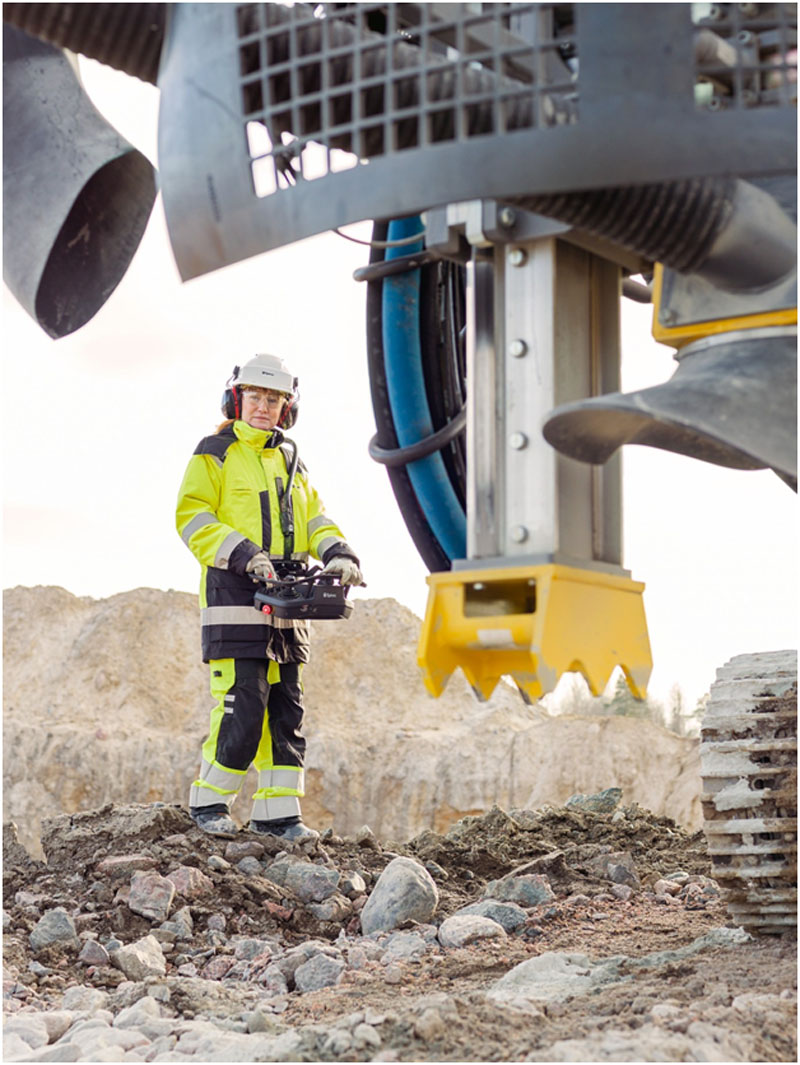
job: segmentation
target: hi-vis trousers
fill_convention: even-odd
[[[299,664],[279,665],[266,659],[224,659],[210,661],[212,697],[217,701],[211,715],[209,735],[203,745],[200,775],[190,789],[190,807],[195,808],[223,805],[229,810],[242,785],[249,766],[253,763],[258,772],[258,788],[254,794],[251,820],[272,820],[301,815],[299,800],[303,795],[303,763],[306,743],[300,732],[304,712]]]

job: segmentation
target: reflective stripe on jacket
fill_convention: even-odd
[[[203,660],[266,656],[280,663],[308,661],[309,623],[274,620],[254,609],[254,595],[258,585],[246,573],[247,562],[260,550],[267,550],[272,558],[321,559],[340,553],[352,555],[338,527],[324,514],[321,499],[309,482],[304,466],[298,464],[290,499],[291,530],[282,530],[280,504],[289,477],[282,432],[256,429],[240,420],[201,440],[188,465],[179,493],[176,517],[177,531],[202,566],[200,597]]]

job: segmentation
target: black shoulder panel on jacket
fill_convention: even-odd
[[[223,463],[227,452],[232,443],[236,443],[236,437],[231,426],[227,426],[218,433],[203,438],[197,446],[194,453],[196,455],[208,454],[213,456]]]

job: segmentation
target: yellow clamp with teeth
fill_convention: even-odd
[[[642,699],[653,667],[642,596],[644,584],[622,575],[557,564],[450,571],[430,574],[428,603],[418,646],[418,661],[427,690],[438,698],[453,672],[460,667],[477,695],[487,700],[502,676],[511,676],[526,701],[534,701],[553,689],[563,672],[581,672],[595,696],[603,691],[615,667],[620,666],[635,697]]]

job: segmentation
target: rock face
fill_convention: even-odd
[[[625,717],[548,717],[544,710],[524,706],[516,692],[500,686],[487,704],[477,704],[461,674],[454,676],[442,697],[434,702],[424,691],[415,661],[419,619],[393,600],[359,600],[350,621],[312,623],[312,661],[305,670],[307,761],[304,819],[316,828],[351,834],[367,823],[379,838],[407,839],[426,828],[441,832],[464,815],[478,813],[497,803],[507,809],[562,802],[576,793],[591,794],[613,786],[623,790],[623,803],[635,802],[695,830],[701,826],[698,741],[682,738],[648,722]],[[206,668],[200,660],[198,611],[194,595],[141,588],[102,600],[76,597],[58,587],[17,588],[4,594],[4,819],[17,822],[21,843],[38,856],[40,817],[95,808],[104,803],[186,803],[211,709]],[[247,820],[256,775],[251,770],[233,813],[240,822]]]

